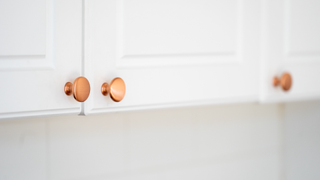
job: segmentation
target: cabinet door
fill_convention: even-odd
[[[64,86],[66,82],[72,81],[80,75],[81,70],[82,46],[82,3],[77,0],[70,0],[66,1],[60,0],[12,0],[8,1],[0,1],[0,87],[0,118],[9,118],[53,114],[80,113],[80,104],[71,97],[66,96],[64,92]]]
[[[128,110],[134,110],[154,108],[163,108],[179,106],[198,105],[258,100],[259,16],[259,2],[255,0],[231,0],[223,1],[191,0],[187,1],[177,0],[154,0],[150,1],[140,0],[90,0],[85,3],[85,40],[86,44],[85,61],[85,74],[90,80],[92,89],[91,98],[86,105],[87,113],[97,113]],[[101,85],[105,82],[109,83],[114,77],[120,77],[126,82],[126,94],[123,100],[118,103],[113,102],[109,96],[103,96],[101,92]]]
[[[261,100],[267,102],[302,100],[320,98],[320,82],[319,84],[320,75],[320,13],[319,9],[320,5],[320,1],[316,0],[263,0],[262,21],[262,61],[261,92]],[[285,72],[291,73],[292,79],[292,84],[291,88],[288,92],[284,92],[280,87],[273,87],[272,82],[274,76],[280,76]]]

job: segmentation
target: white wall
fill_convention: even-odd
[[[289,133],[284,136],[284,121],[293,125],[302,118],[293,115],[292,122],[284,118],[284,112],[297,112],[300,105],[295,104],[288,106],[272,104],[267,105],[249,104],[238,104],[236,105],[227,105],[183,108],[110,114],[83,117],[79,116],[68,116],[13,120],[0,122],[0,180],[24,179],[77,180],[97,180],[108,179],[113,180],[142,179],[209,179],[238,180],[282,180],[286,176],[292,179],[302,179],[284,175],[284,172],[292,172],[297,170],[296,166],[291,166],[283,162],[283,154],[292,154],[285,156],[295,162],[301,161],[293,158],[299,152],[291,151],[284,147],[283,139],[291,139],[290,129],[298,129],[288,126]],[[307,103],[302,105],[306,111],[318,112],[310,116],[310,125],[320,127],[319,122],[312,121],[313,117],[318,118],[320,113],[311,107],[320,103]],[[319,133],[314,126],[312,136],[320,139]],[[302,143],[303,139],[299,139],[294,142]],[[296,146],[288,142],[288,147]],[[308,128],[304,127],[303,131],[308,132]],[[315,165],[320,164],[318,158]],[[284,164],[288,166],[284,171]],[[318,154],[314,150],[312,154]]]
[[[285,165],[286,175],[287,179],[292,180],[320,180],[320,101],[314,101],[314,102],[294,103],[288,104],[285,108],[285,157]]]

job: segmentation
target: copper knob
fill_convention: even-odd
[[[291,90],[290,89],[292,85],[292,78],[290,74],[288,73],[282,73],[284,74],[280,77],[282,78],[274,77],[273,84],[275,87],[281,85],[282,89],[285,91]]]
[[[75,79],[73,83],[69,82],[66,83],[64,87],[65,94],[69,96],[72,94],[75,99],[80,102],[84,102],[89,96],[90,92],[90,85],[88,80],[84,77],[79,77]]]
[[[116,102],[120,102],[124,97],[125,96],[126,88],[124,81],[121,78],[117,77],[118,78],[114,78],[111,82],[110,85],[107,83],[103,83],[101,87],[101,92],[104,96],[108,96],[106,95],[110,94],[111,99]]]

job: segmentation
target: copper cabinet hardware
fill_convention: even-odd
[[[126,88],[124,81],[121,78],[117,77],[111,81],[110,85],[107,83],[103,83],[101,87],[101,92],[104,96],[108,96],[106,95],[110,94],[111,99],[116,102],[120,102],[124,97],[125,96]]]
[[[73,83],[69,82],[66,83],[64,87],[65,94],[69,96],[72,94],[75,99],[80,102],[84,102],[89,96],[90,92],[90,85],[88,80],[84,77],[79,77],[75,79]]]
[[[292,85],[292,78],[290,74],[288,73],[282,73],[284,74],[280,77],[282,78],[274,77],[273,82],[273,84],[275,87],[281,85],[281,88],[285,91],[289,91]]]

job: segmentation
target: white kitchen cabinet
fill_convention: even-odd
[[[282,102],[296,100],[304,100],[320,98],[320,82],[319,84],[320,75],[320,13],[319,9],[320,5],[320,1],[316,0],[264,0],[262,3],[262,50],[261,79],[260,81],[261,85],[260,98],[262,102]],[[273,87],[272,80],[274,76],[279,76],[285,72],[291,73],[292,79],[292,88],[286,93],[278,87]]]
[[[130,110],[156,108],[162,108],[178,106],[210,104],[245,101],[257,101],[259,88],[259,53],[260,1],[248,0],[209,1],[191,0],[187,1],[177,0],[156,0],[152,1],[138,0],[133,1],[127,0],[91,0],[85,2],[85,75],[91,83],[91,96],[86,102],[86,114]],[[114,77],[120,77],[126,82],[126,94],[124,99],[118,103],[113,102],[109,96],[103,96],[101,92],[101,85],[105,82],[109,83]]]
[[[74,80],[81,75],[82,61],[82,7],[82,2],[77,0],[70,0],[66,1],[60,0],[11,0],[9,1],[0,1],[0,82],[1,86],[0,93],[0,119],[8,118],[56,114],[75,113],[79,114],[81,104],[71,97],[66,96],[64,92],[64,86],[66,82]]]
[[[191,0],[187,1],[177,0],[155,0],[151,1],[137,0],[92,0],[88,1],[36,0],[25,1],[24,0],[0,1],[0,81],[1,85],[0,96],[0,119],[17,117],[79,113],[90,114],[133,110],[241,102],[279,102],[320,98],[320,84],[316,82],[320,77],[320,22],[318,9],[320,2],[315,0],[235,0],[219,1]],[[63,89],[66,82],[73,82],[78,76],[84,76],[89,79],[91,90],[90,96],[84,104],[79,103],[71,96],[66,96]],[[111,82],[115,77],[120,77],[126,82],[126,94],[124,99],[117,103],[112,101],[109,96],[103,96],[101,92],[101,84]],[[289,92],[284,92],[278,87],[273,87],[272,82],[274,76],[279,76],[285,72],[291,73],[293,80],[293,84]]]

